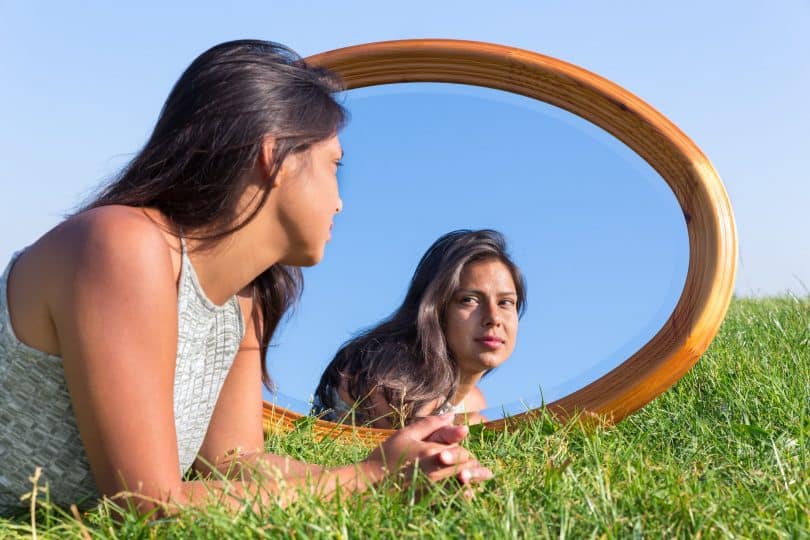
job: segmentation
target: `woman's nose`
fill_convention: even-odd
[[[483,314],[483,325],[488,327],[495,326],[500,326],[502,322],[501,319],[497,304],[485,303],[484,308],[485,312]]]

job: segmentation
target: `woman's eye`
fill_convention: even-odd
[[[466,296],[461,299],[461,303],[464,304],[472,304],[476,302],[477,302],[477,298],[470,296]]]
[[[508,307],[511,307],[515,305],[515,301],[511,299],[505,299],[501,301],[501,305]]]

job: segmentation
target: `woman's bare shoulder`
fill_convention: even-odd
[[[124,287],[132,291],[145,287],[164,292],[171,299],[170,291],[176,291],[176,277],[179,272],[179,253],[175,256],[169,241],[159,225],[141,210],[122,206],[112,206],[94,209],[72,216],[50,231],[24,251],[14,266],[8,282],[8,303],[13,325],[19,339],[37,349],[55,354],[61,354],[56,318],[60,315],[71,317],[71,306],[75,307],[77,289],[96,289],[101,297],[112,297],[111,291]]]
[[[77,241],[90,246],[97,245],[106,249],[126,248],[131,249],[148,249],[164,250],[169,247],[179,247],[179,240],[174,241],[174,232],[169,230],[166,219],[158,212],[154,210],[117,205],[111,205],[91,209],[70,217],[52,232],[68,242]]]
[[[179,242],[167,228],[159,213],[148,210],[118,205],[110,205],[85,211],[69,218],[44,236],[30,248],[32,258],[37,258],[53,267],[74,271],[113,264],[119,271],[137,273],[147,268],[170,269],[175,276],[179,272],[180,258]]]

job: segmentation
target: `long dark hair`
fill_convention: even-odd
[[[526,307],[526,283],[519,269],[509,256],[504,236],[495,230],[458,230],[443,235],[429,248],[420,261],[412,278],[404,301],[392,315],[343,345],[323,373],[315,394],[323,408],[334,408],[333,396],[345,378],[349,396],[357,405],[354,418],[363,424],[374,420],[374,396],[380,396],[390,405],[398,423],[405,424],[417,410],[430,403],[438,402],[442,408],[456,392],[459,377],[457,365],[447,346],[443,325],[445,312],[459,286],[462,271],[468,263],[493,259],[503,262],[510,272],[516,287],[518,314],[522,315]]]
[[[267,200],[270,188],[265,189],[253,210],[242,216],[237,215],[243,175],[253,167],[260,154],[264,138],[269,136],[275,139],[268,182],[269,187],[286,158],[334,135],[343,125],[347,113],[332,95],[343,88],[340,79],[329,71],[309,66],[294,51],[280,44],[256,40],[239,40],[216,45],[195,59],[174,85],[163,107],[153,132],[145,145],[120,173],[84,210],[112,204],[157,208],[174,226],[173,234],[183,234],[189,238],[211,241],[222,238],[243,227],[255,217]],[[284,314],[300,297],[303,285],[299,268],[275,264],[253,281],[254,317],[262,358],[265,358],[270,339]],[[267,367],[263,362],[263,379],[266,385],[271,385]]]

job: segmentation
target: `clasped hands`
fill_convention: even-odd
[[[454,477],[465,489],[465,496],[469,497],[473,496],[472,486],[492,478],[493,474],[491,470],[481,465],[473,455],[459,444],[467,435],[469,430],[466,425],[452,425],[454,414],[450,413],[445,415],[426,417],[399,430],[376,448],[360,465],[368,479],[375,483],[395,473],[406,486],[415,477],[416,468],[431,482],[438,482]]]

